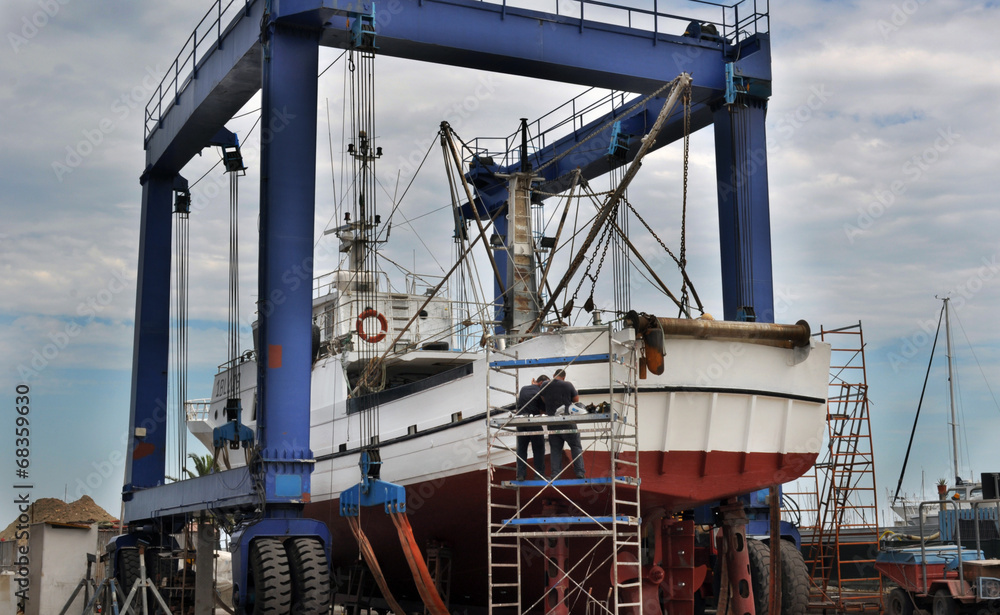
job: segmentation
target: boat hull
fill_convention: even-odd
[[[407,513],[418,545],[443,544],[448,546],[452,559],[452,612],[458,606],[472,608],[485,605],[487,598],[487,473],[485,469],[407,485]],[[641,505],[644,515],[655,510],[680,511],[709,500],[718,501],[769,484],[777,477],[801,474],[814,464],[815,453],[768,454],[719,452],[642,452],[639,460],[642,480]],[[393,580],[393,589],[401,600],[419,600],[392,522],[380,508],[362,511],[361,524],[372,545],[387,578]],[[346,521],[339,513],[339,497],[307,504],[304,515],[326,522],[332,534],[332,566],[349,566],[358,559],[358,547]],[[575,502],[594,514],[607,509],[606,486],[588,486],[560,489]],[[539,562],[529,558],[522,561],[526,595],[540,595],[544,573]],[[589,476],[607,475],[608,458],[587,454],[585,462]],[[590,552],[590,542],[575,540],[568,544],[569,558]],[[589,583],[606,584],[608,574],[598,574]],[[504,470],[509,476],[494,477],[502,480],[513,479],[513,470]],[[539,489],[529,489],[533,496]],[[546,500],[544,491],[539,500]]]
[[[640,517],[654,519],[795,479],[814,465],[825,431],[830,346],[821,342],[794,349],[746,341],[668,338],[663,373],[638,379],[635,406],[636,443],[620,455],[638,457]],[[555,368],[527,367],[518,372],[518,382],[501,382],[484,355],[413,386],[388,390],[377,399],[382,480],[406,487],[407,512],[417,545],[446,544],[452,553],[452,607],[486,605],[488,498],[516,497],[514,490],[490,490],[490,482],[514,479],[513,433],[499,434],[487,421],[504,416],[519,385]],[[316,463],[305,515],[326,522],[333,536],[332,565],[346,566],[358,561],[358,546],[339,510],[340,494],[358,483],[360,451],[365,443],[361,410],[347,395],[348,387],[337,357],[322,360],[314,367],[310,439]],[[612,333],[606,328],[592,328],[539,336],[507,349],[505,354],[524,359],[595,356],[632,341],[630,330]],[[394,526],[379,507],[362,509],[361,523],[398,598],[418,600]],[[567,370],[584,404],[606,402],[621,387],[610,374],[607,359],[573,362]],[[607,484],[562,488],[573,502],[598,516],[610,510]],[[584,438],[586,476],[594,478],[609,476],[609,452]],[[538,558],[524,568],[527,595],[541,595],[544,572]],[[586,553],[587,545],[573,542],[569,555]],[[437,360],[437,355],[415,353],[408,360]],[[505,446],[497,446],[497,437],[507,437]],[[542,492],[537,503],[550,499]]]

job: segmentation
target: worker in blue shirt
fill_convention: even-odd
[[[574,424],[568,422],[556,428],[562,431],[573,430],[568,433],[554,434],[549,433],[549,441],[551,452],[550,461],[552,478],[557,478],[562,469],[562,457],[563,443],[569,445],[575,477],[580,479],[585,478],[585,473],[581,440]],[[543,387],[541,393],[547,415],[554,416],[560,407],[564,407],[567,412],[572,404],[579,401],[579,395],[574,385],[566,380],[566,373],[562,368],[554,373],[553,380]]]
[[[521,481],[526,480],[526,458],[530,443],[533,455],[533,464],[539,478],[545,478],[545,438],[542,427],[537,425],[522,425],[517,427],[517,432],[531,432],[531,435],[518,435],[516,447],[516,480]],[[517,398],[517,406],[518,416],[524,417],[544,414],[545,410],[540,393],[541,386],[549,381],[548,376],[543,375],[532,380],[530,384],[521,388]]]

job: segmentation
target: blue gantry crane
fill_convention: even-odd
[[[314,234],[318,56],[320,46],[351,48],[363,28],[377,36],[378,54],[624,91],[645,97],[684,71],[693,76],[690,131],[714,125],[725,319],[773,322],[773,308],[765,121],[771,78],[767,2],[686,3],[692,14],[683,17],[656,0],[621,7],[597,0],[569,0],[555,3],[555,12],[514,7],[503,0],[390,0],[382,4],[328,0],[216,0],[169,68],[146,109],[141,220],[128,452],[123,496],[128,533],[117,541],[122,548],[141,543],[161,544],[186,516],[197,511],[256,510],[260,519],[234,538],[234,580],[241,609],[247,612],[284,612],[285,606],[264,606],[255,570],[275,563],[288,567],[293,584],[300,582],[295,564],[317,542],[329,553],[329,534],[323,522],[302,518],[303,504],[309,501],[313,457],[310,448],[311,286],[283,284],[282,273],[311,264]],[[260,298],[257,457],[251,465],[167,485],[165,479],[167,381],[170,317],[171,212],[175,193],[187,193],[183,167],[204,148],[218,142],[226,124],[258,91],[262,91],[258,294]],[[532,153],[531,162],[543,168],[540,191],[557,192],[578,169],[585,179],[608,171],[606,148],[581,149],[570,156],[561,155],[613,118],[615,111]],[[482,197],[471,205],[492,216],[507,203],[505,167],[483,164],[469,172]],[[642,112],[620,119],[619,134],[641,135],[664,101],[654,97]],[[654,148],[683,137],[683,119],[679,111],[670,117]],[[497,231],[506,242],[504,216],[498,216]],[[623,154],[628,161],[638,147],[634,142]]]

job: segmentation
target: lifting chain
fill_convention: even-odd
[[[574,304],[582,287],[584,280],[588,278],[592,281],[590,296],[588,300],[589,308],[587,311],[593,310],[593,296],[597,280],[603,267],[606,255],[611,242],[611,236],[609,232],[612,227],[610,224],[605,226],[598,241],[599,244],[603,243],[603,247],[597,269],[594,274],[589,273],[595,261],[596,252],[592,256],[583,275],[573,295],[563,311],[563,317],[566,318],[568,312]],[[613,217],[617,214],[618,206],[616,205],[609,217]]]
[[[643,225],[651,235],[659,244],[668,255],[680,266],[681,261],[666,245],[658,236],[650,225],[641,217],[629,201],[623,199],[629,209]]]

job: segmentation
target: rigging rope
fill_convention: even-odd
[[[390,589],[369,541],[367,537],[361,529],[358,517],[347,517],[348,522],[353,535],[358,542],[360,551],[374,578],[384,598],[395,615],[406,615],[406,611],[401,607],[395,599]]]
[[[349,150],[353,160],[354,182],[352,212],[356,227],[355,241],[360,242],[360,258],[351,264],[357,268],[356,277],[354,311],[360,324],[363,314],[374,312],[380,315],[384,310],[378,305],[378,259],[375,230],[379,220],[377,212],[377,182],[375,174],[375,164],[378,157],[374,143],[376,138],[374,80],[374,53],[369,50],[352,49],[349,54],[348,62],[351,79],[352,134],[357,140]],[[355,389],[362,395],[374,393],[384,387],[385,373],[377,352],[377,344],[361,341],[357,344],[359,363],[362,367]],[[360,419],[362,443],[366,450],[376,449],[380,426],[378,407],[374,397],[368,397]]]
[[[227,328],[228,338],[228,353],[227,362],[229,369],[226,380],[226,393],[227,399],[239,399],[240,387],[240,371],[237,361],[240,356],[239,345],[239,241],[238,218],[239,213],[238,200],[238,172],[230,172],[229,209],[230,218],[229,239],[229,299]]]
[[[682,98],[683,112],[683,172],[682,205],[681,234],[678,264],[682,270],[681,305],[679,317],[685,313],[690,317],[687,276],[686,271],[686,223],[688,188],[689,166],[690,123],[692,96],[690,83]]]
[[[177,478],[182,479],[187,456],[186,445],[186,418],[185,403],[187,399],[188,339],[188,310],[189,306],[188,293],[189,287],[188,274],[189,252],[189,215],[187,211],[178,209],[175,213],[175,279],[176,291],[174,295],[175,305],[174,357],[175,361],[175,387],[177,420],[176,429]]]
[[[898,498],[912,446],[915,433],[929,376],[933,362],[934,354],[940,331],[941,324],[944,314],[944,307],[942,307],[932,348],[923,386],[917,408],[906,452],[894,496],[892,500],[894,504]]]

